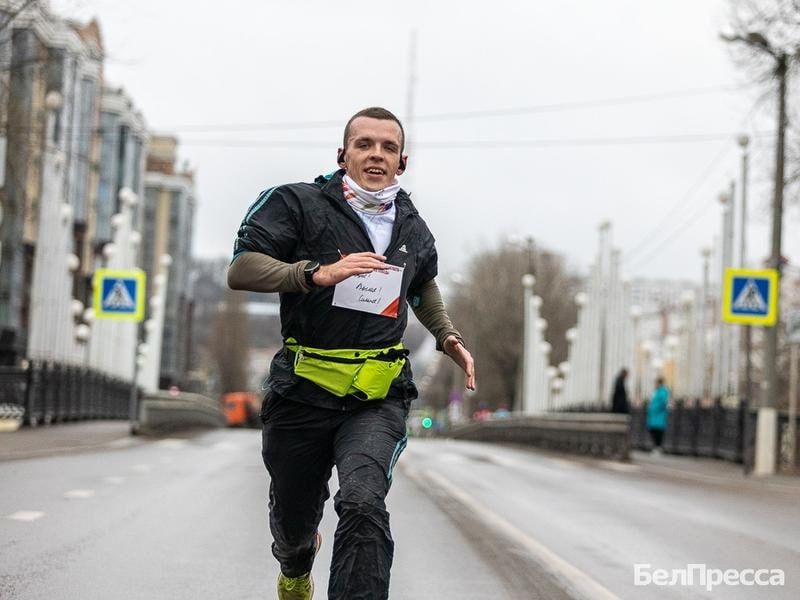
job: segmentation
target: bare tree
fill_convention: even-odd
[[[484,402],[492,408],[504,404],[513,407],[519,385],[522,351],[523,319],[523,299],[522,276],[533,268],[536,278],[535,293],[543,298],[541,314],[549,323],[545,336],[552,346],[551,361],[556,364],[567,359],[565,331],[576,323],[577,311],[573,299],[577,281],[566,273],[563,257],[548,251],[535,251],[517,246],[505,245],[497,249],[482,253],[473,259],[471,268],[464,281],[456,282],[454,292],[448,304],[451,313],[476,361],[478,389],[473,402]],[[449,369],[449,361],[442,361],[441,369]],[[439,397],[437,404],[445,404],[446,398]]]
[[[730,0],[730,30],[723,33],[721,37],[731,45],[734,61],[756,83],[762,84],[763,91],[760,102],[769,102],[770,109],[774,104],[774,97],[779,90],[782,66],[790,85],[792,76],[797,74],[800,63],[800,0]],[[785,185],[788,199],[796,202],[800,193],[800,127],[798,118],[800,114],[795,103],[788,102],[786,121],[788,128],[787,133]],[[786,63],[781,66],[782,58]]]
[[[723,33],[721,37],[726,41],[730,42],[734,61],[754,82],[762,85],[763,93],[759,103],[768,102],[771,109],[774,104],[774,97],[779,91],[781,75],[781,57],[785,58],[785,75],[789,81],[797,73],[800,58],[800,0],[730,0],[730,30]],[[797,202],[800,192],[800,127],[797,122],[800,115],[794,103],[788,101],[786,122],[789,126],[787,132],[785,185],[788,200]]]

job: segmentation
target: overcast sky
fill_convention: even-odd
[[[771,105],[735,66],[717,35],[726,23],[726,0],[598,0],[444,2],[409,0],[399,3],[309,0],[231,0],[217,3],[177,0],[58,0],[51,3],[62,16],[99,19],[108,55],[106,80],[129,91],[153,131],[178,133],[181,154],[197,171],[198,210],[194,253],[203,257],[230,255],[237,225],[260,190],[285,182],[306,181],[336,168],[335,154],[346,118],[367,105],[383,105],[405,119],[408,109],[410,32],[417,31],[417,61],[410,166],[402,180],[438,241],[441,273],[467,271],[472,254],[505,241],[532,236],[541,244],[566,255],[574,267],[585,271],[595,254],[598,224],[606,218],[613,222],[615,243],[624,253],[628,275],[700,278],[699,248],[711,244],[721,221],[718,196],[739,173],[740,151],[734,139],[739,131],[754,135],[749,236],[752,257],[768,255],[771,148]],[[797,208],[792,208],[785,221],[785,248],[793,263],[800,262]],[[502,113],[463,118],[465,112]]]

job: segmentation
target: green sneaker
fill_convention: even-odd
[[[313,598],[314,586],[313,578],[310,572],[298,577],[287,577],[281,573],[279,575],[277,589],[278,600],[310,600]],[[321,534],[317,532],[315,538],[315,556],[319,551],[322,541]]]
[[[310,600],[313,598],[314,586],[313,579],[310,573],[294,578],[285,577],[281,572],[278,579],[278,600]]]

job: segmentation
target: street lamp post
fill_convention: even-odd
[[[642,354],[642,371],[640,377],[640,384],[641,386],[640,393],[642,400],[647,396],[646,389],[647,382],[652,380],[652,360],[654,348],[653,344],[650,340],[646,340],[641,344]]]
[[[686,290],[681,297],[681,302],[683,305],[683,327],[680,356],[681,374],[680,374],[686,396],[696,399],[698,395],[695,386],[695,378],[694,373],[696,368],[695,361],[695,319],[694,315],[695,295],[693,290]]]
[[[584,292],[578,292],[575,297],[575,303],[578,309],[578,321],[576,331],[574,335],[573,345],[575,358],[571,360],[573,367],[569,401],[573,405],[584,402],[586,383],[589,372],[587,368],[588,363],[589,339],[591,335],[589,328],[591,324],[591,318],[588,294]]]
[[[703,284],[699,306],[699,333],[698,338],[699,350],[698,354],[699,376],[699,386],[701,401],[708,397],[708,364],[706,330],[708,322],[708,305],[710,278],[710,265],[711,249],[705,248],[700,251],[703,259]]]
[[[732,266],[733,262],[734,212],[733,202],[734,196],[732,188],[730,193],[720,193],[719,200],[722,206],[722,231],[720,265],[720,281],[724,281],[726,269]],[[723,397],[730,396],[731,367],[730,363],[731,355],[731,326],[720,320],[718,324],[718,361],[715,375],[717,392]]]
[[[535,282],[535,277],[531,274],[526,274],[522,277],[524,321],[523,328],[522,381],[521,412],[527,413],[532,411],[532,399],[534,387],[533,383],[534,373],[533,367],[534,333],[535,322],[532,313],[533,289]]]
[[[639,306],[632,306],[630,315],[632,322],[632,338],[633,342],[632,346],[631,367],[631,380],[633,383],[633,396],[634,404],[638,403],[641,398],[641,369],[639,364],[640,358],[639,333],[642,311]]]

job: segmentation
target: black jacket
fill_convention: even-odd
[[[314,259],[323,264],[335,263],[344,254],[374,250],[363,223],[344,198],[342,188],[344,170],[331,175],[317,178],[315,182],[284,185],[263,192],[249,210],[240,227],[234,249],[234,257],[243,252],[260,252],[287,263]],[[406,302],[400,302],[397,319],[332,306],[334,286],[313,289],[308,293],[285,293],[280,296],[282,337],[294,337],[300,344],[320,348],[379,348],[391,346],[401,341],[406,327],[408,307]],[[433,237],[405,191],[400,190],[396,199],[396,216],[391,242],[384,254],[389,264],[405,266],[400,296],[413,300],[416,290],[437,275],[437,256]],[[273,360],[268,381],[270,388],[282,396],[328,408],[351,408],[363,404],[353,398],[337,398],[310,382],[295,376],[285,351],[281,350]],[[404,373],[395,381],[389,394],[409,401],[417,395],[408,363]]]
[[[627,391],[625,387],[625,376],[619,374],[615,380],[614,391],[612,397],[612,412],[617,413],[626,414],[630,412]]]

